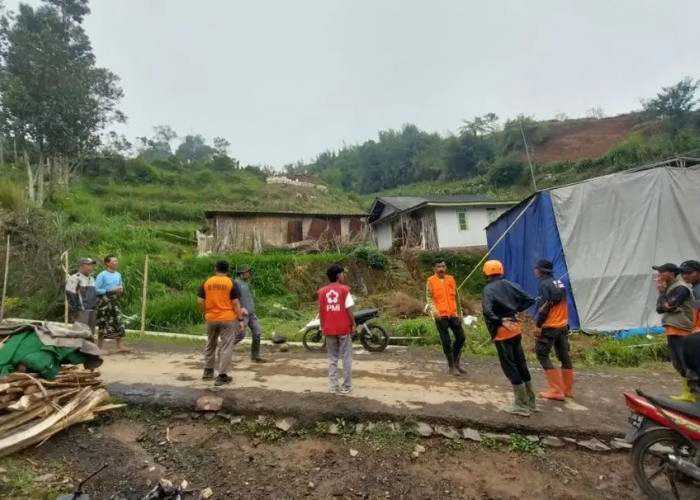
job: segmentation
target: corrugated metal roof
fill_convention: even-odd
[[[497,200],[481,195],[467,194],[469,195],[428,195],[421,197],[381,197],[377,198],[370,212],[369,223],[375,223],[387,219],[399,213],[413,210],[424,206],[437,205],[464,205],[477,204],[483,206],[491,203],[495,206],[509,206],[515,204],[515,202],[507,202]]]

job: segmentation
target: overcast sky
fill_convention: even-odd
[[[457,130],[462,120],[493,111],[503,119],[521,113],[548,119],[561,112],[571,117],[583,117],[589,108],[600,106],[608,116],[639,108],[639,100],[687,76],[700,77],[698,34],[687,21],[700,19],[700,2],[693,0],[656,1],[646,0],[510,1],[424,0],[93,0],[85,25],[100,64],[120,75],[125,95],[121,108],[128,116],[128,123],[117,130],[129,136],[151,135],[153,125],[168,124],[181,135],[200,133],[209,139],[219,135],[231,141],[231,154],[245,163],[279,166],[301,159],[309,160],[322,151],[375,138],[379,130],[414,123],[424,130],[446,133]],[[7,7],[16,8],[17,1],[6,0]]]

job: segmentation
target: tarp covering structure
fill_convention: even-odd
[[[503,260],[507,277],[517,282],[534,295],[536,291],[536,281],[532,274],[535,261],[544,257],[554,262],[555,276],[564,280],[569,294],[569,320],[571,328],[593,333],[630,332],[642,333],[659,331],[660,317],[655,310],[657,294],[652,265],[700,258],[700,160],[682,158],[650,166],[609,175],[537,193],[535,200],[498,246],[492,247],[527,205],[528,199],[509,211],[487,228],[487,235],[492,258]]]

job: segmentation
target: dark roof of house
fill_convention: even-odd
[[[372,223],[382,221],[403,212],[411,211],[426,206],[452,205],[457,206],[511,206],[516,202],[494,200],[494,199],[481,195],[427,195],[420,197],[380,197],[376,198],[369,215],[369,222]]]
[[[247,217],[263,216],[274,217],[293,217],[297,218],[304,217],[327,218],[347,217],[360,218],[365,218],[369,215],[365,213],[314,213],[292,212],[258,211],[217,210],[209,210],[205,212],[205,217],[209,219],[218,216]]]

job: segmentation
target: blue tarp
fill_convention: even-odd
[[[567,267],[555,219],[549,192],[542,192],[534,195],[536,199],[501,242],[494,248],[495,243],[521,213],[532,198],[526,199],[487,228],[487,240],[492,259],[500,260],[504,264],[506,278],[519,284],[535,298],[537,294],[537,280],[533,274],[534,265],[540,259],[548,259],[554,263],[554,276],[562,280],[567,290],[567,298],[569,314],[569,325],[572,330],[579,329],[580,324],[568,275]],[[530,312],[534,315],[534,307]]]
[[[659,335],[664,333],[664,326],[658,326],[656,327],[644,328],[640,328],[630,329],[619,332],[615,334],[614,338],[618,340],[623,340],[630,337],[638,336],[655,335]]]

